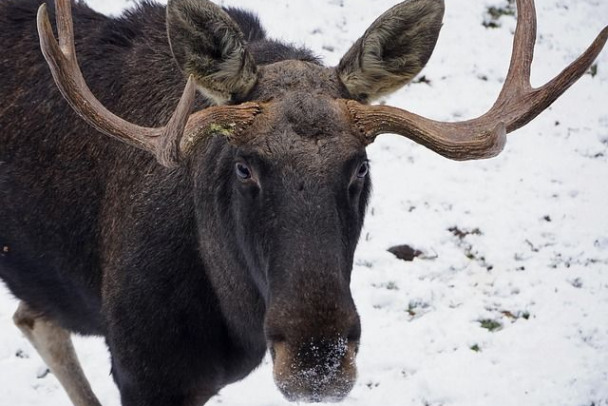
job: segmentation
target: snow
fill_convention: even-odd
[[[429,406],[510,406],[514,405],[608,406],[608,49],[597,59],[597,75],[587,74],[553,106],[525,128],[509,136],[505,152],[493,160],[461,163],[449,161],[399,136],[381,136],[368,150],[372,165],[374,191],[353,272],[352,291],[361,316],[363,333],[358,361],[359,373],[357,384],[343,405]],[[489,108],[498,93],[508,65],[515,18],[503,15],[497,30],[483,27],[489,5],[505,6],[506,0],[448,1],[444,27],[435,52],[423,74],[431,84],[415,83],[383,101],[439,120],[460,120],[477,116]],[[257,0],[244,6],[258,12],[270,35],[311,48],[333,66],[374,19],[396,2],[385,0],[367,0],[364,7],[356,0]],[[608,2],[601,0],[544,0],[538,2],[539,36],[533,72],[533,85],[543,84],[580,54],[608,21]],[[18,302],[0,285],[0,405],[67,405],[67,396],[10,319]],[[273,383],[269,360],[244,380],[222,390],[209,405],[275,406],[287,404]],[[102,339],[77,337],[74,341],[86,373],[103,406],[118,406],[119,397],[110,375],[109,356]],[[427,254],[408,263],[397,259],[385,249],[406,243]],[[121,0],[88,0],[94,8],[117,15],[129,3]],[[226,0],[219,4],[237,6],[246,2]]]

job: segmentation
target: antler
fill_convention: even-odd
[[[54,79],[64,97],[78,114],[97,130],[141,149],[151,152],[162,165],[169,167],[177,166],[182,158],[190,153],[194,145],[200,138],[219,133],[231,138],[237,138],[242,131],[260,111],[261,107],[253,103],[248,103],[237,106],[225,106],[211,107],[190,115],[195,96],[195,85],[192,77],[189,78],[179,102],[169,122],[165,127],[157,128],[142,127],[129,122],[110,112],[97,100],[88,87],[81,72],[76,58],[70,0],[56,0],[56,15],[59,43],[55,40],[46,5],[42,4],[38,10],[37,21],[41,50],[49,66]]]
[[[475,119],[459,122],[438,122],[391,106],[368,106],[349,100],[344,102],[353,120],[368,143],[372,143],[377,135],[385,133],[395,133],[409,138],[450,159],[461,160],[490,158],[501,152],[506,141],[506,134],[524,126],[549,106],[566,90],[585,73],[602,49],[608,38],[608,27],[604,28],[588,49],[576,60],[552,80],[540,88],[533,89],[530,84],[530,68],[533,56],[536,33],[536,14],[533,0],[517,0],[518,17],[510,66],[505,82],[496,102],[488,112]]]

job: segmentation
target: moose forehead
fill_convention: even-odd
[[[256,101],[267,102],[265,109],[251,128],[251,134],[244,149],[250,149],[263,156],[288,159],[301,158],[309,161],[320,160],[342,160],[362,151],[365,145],[355,133],[349,118],[338,99],[344,97],[346,91],[340,82],[334,69],[324,67],[308,62],[289,60],[260,67],[257,84],[248,98]]]
[[[314,63],[295,60],[287,60],[259,67],[257,87],[253,90],[251,96],[260,101],[266,101],[284,97],[295,92],[305,92],[311,95],[316,96],[323,95],[336,98],[346,96],[346,90],[338,78],[337,71],[333,68],[328,68]]]

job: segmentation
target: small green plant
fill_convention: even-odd
[[[488,13],[492,19],[497,20],[506,15],[507,16],[514,16],[515,14],[515,10],[512,5],[512,3],[508,3],[507,5],[503,7],[499,7],[491,6],[488,8]]]
[[[471,350],[475,352],[480,352],[481,350],[481,349],[478,344],[474,344],[474,345],[470,347]]]
[[[477,235],[475,236],[483,235],[482,231],[478,228],[477,227],[472,229],[462,229],[457,226],[453,226],[449,228],[448,227],[448,231],[458,238],[462,240],[463,239],[469,235]]]
[[[408,309],[407,307],[406,312],[412,317],[414,317],[420,314],[425,312],[425,310],[429,308],[429,304],[424,302],[418,301],[410,301],[408,304]]]
[[[417,304],[410,302],[408,305],[407,313],[412,317],[413,317],[416,315],[416,311],[415,310],[417,306]]]
[[[484,319],[479,321],[481,327],[486,329],[491,332],[494,332],[502,328],[502,324],[499,322],[495,320],[489,319]]]
[[[489,6],[486,12],[486,17],[482,23],[483,26],[487,28],[497,28],[501,26],[499,22],[502,16],[515,16],[515,9],[514,0],[508,0],[504,6]]]
[[[589,68],[589,73],[593,79],[597,74],[598,72],[598,64],[596,63]]]
[[[386,283],[385,288],[388,290],[399,290],[399,288],[395,281],[390,281]]]

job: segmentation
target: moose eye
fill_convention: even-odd
[[[358,170],[357,173],[357,177],[360,178],[365,178],[367,175],[369,171],[369,165],[367,161],[365,161],[360,165]]]
[[[245,181],[251,179],[252,175],[250,168],[245,164],[241,162],[237,162],[235,165],[235,172],[237,176],[240,180]]]

